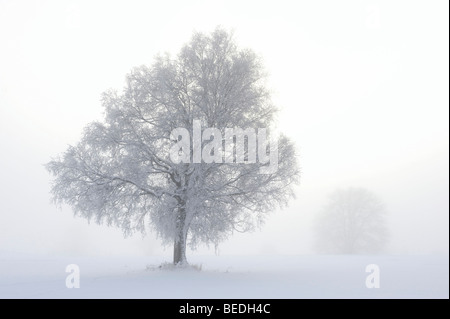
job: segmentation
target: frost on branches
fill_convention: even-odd
[[[134,68],[125,80],[127,84],[123,92],[109,91],[103,94],[102,101],[106,116],[102,122],[93,122],[86,127],[81,140],[77,145],[69,147],[60,157],[49,162],[46,167],[54,176],[52,194],[56,203],[70,205],[76,214],[97,222],[120,227],[126,236],[136,231],[144,232],[150,226],[165,243],[174,243],[174,264],[186,264],[186,244],[194,248],[200,243],[217,244],[234,231],[248,231],[263,220],[267,213],[285,204],[293,194],[292,186],[299,178],[295,150],[292,142],[282,135],[271,141],[278,144],[278,169],[270,174],[260,174],[260,168],[270,163],[192,162],[175,164],[170,158],[170,149],[174,143],[170,132],[181,127],[193,132],[193,122],[201,121],[202,127],[218,128],[225,137],[225,128],[271,128],[276,110],[264,85],[265,76],[259,60],[251,50],[238,50],[229,33],[217,28],[211,35],[196,33],[175,59],[168,56],[158,57],[153,65]]]

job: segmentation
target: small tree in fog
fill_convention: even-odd
[[[184,160],[175,162],[170,155],[174,142],[181,136],[173,136],[174,129],[181,128],[192,134],[198,124],[210,129],[205,139],[200,142],[202,147],[219,136],[217,128],[224,137],[227,128],[271,128],[276,109],[264,84],[265,76],[259,59],[252,51],[239,49],[226,31],[218,29],[208,36],[197,32],[174,59],[167,55],[157,58],[153,65],[135,68],[126,78],[127,84],[122,94],[112,91],[104,93],[102,101],[105,112],[105,120],[87,125],[80,143],[71,147],[60,157],[47,164],[47,168],[55,177],[52,192],[56,202],[69,204],[77,215],[120,227],[126,235],[136,231],[144,232],[150,226],[165,243],[174,243],[174,264],[186,262],[186,243],[194,248],[199,242],[217,244],[234,231],[247,231],[264,220],[266,213],[286,204],[293,195],[292,185],[299,178],[293,143],[283,135],[274,140],[278,146],[278,168],[262,175],[261,169],[267,168],[271,163],[236,163],[213,161],[193,161],[195,143],[186,143],[181,155]],[[207,152],[208,159],[222,154],[220,148],[226,141],[222,139],[213,153]],[[260,151],[264,153],[270,148],[266,145]],[[248,135],[245,143],[250,145]],[[243,159],[250,156],[245,152]],[[237,141],[233,143],[238,150]]]
[[[359,253],[374,253],[379,252],[385,247],[388,237],[388,232],[385,217],[386,211],[385,206],[379,198],[368,190],[361,188],[349,188],[335,191],[330,197],[328,203],[321,212],[317,215],[315,227],[315,243],[318,251],[324,253],[352,254]]]

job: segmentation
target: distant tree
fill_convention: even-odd
[[[196,32],[174,60],[167,55],[157,58],[153,65],[137,67],[126,77],[127,83],[122,95],[113,90],[103,94],[102,102],[106,115],[102,122],[93,122],[85,128],[81,141],[67,150],[62,156],[49,162],[46,167],[54,176],[52,191],[55,203],[71,205],[75,214],[97,222],[110,224],[120,227],[126,235],[138,231],[145,232],[149,225],[164,242],[174,244],[174,264],[186,263],[186,243],[195,248],[198,243],[217,244],[235,230],[246,231],[263,221],[267,213],[285,204],[293,194],[292,185],[300,178],[293,143],[282,135],[270,142],[278,145],[278,169],[261,174],[261,169],[268,168],[270,163],[258,161],[254,163],[206,161],[196,162],[192,160],[196,146],[189,142],[179,155],[184,161],[173,161],[169,154],[175,141],[180,141],[180,136],[171,135],[176,128],[183,128],[192,133],[197,123],[204,127],[218,129],[223,137],[227,128],[271,128],[276,111],[264,82],[265,75],[259,59],[252,51],[238,49],[230,34],[219,28],[209,35]],[[200,143],[202,148],[212,137],[219,139],[217,131],[202,129],[202,134],[208,137]],[[224,152],[219,147],[206,154],[209,159]],[[251,144],[248,135],[242,143]],[[237,152],[239,142],[232,140]],[[262,152],[266,153],[270,145],[265,145]],[[226,142],[222,137],[216,146]],[[250,156],[246,150],[244,159]]]
[[[316,238],[315,243],[318,251],[324,253],[352,254],[361,253],[373,253],[380,252],[386,245],[388,238],[388,231],[385,218],[386,212],[385,206],[381,200],[371,192],[362,188],[349,188],[335,191],[330,197],[328,203],[322,211],[317,215],[315,227],[315,232]]]

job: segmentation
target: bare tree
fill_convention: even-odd
[[[172,161],[169,153],[180,136],[170,135],[179,127],[195,134],[195,125],[217,129],[224,137],[226,128],[271,128],[276,110],[264,83],[265,76],[260,60],[251,50],[237,48],[230,34],[219,28],[210,34],[195,33],[190,42],[183,47],[175,59],[167,55],[158,57],[153,65],[137,67],[126,77],[127,83],[122,94],[112,90],[103,94],[102,102],[106,115],[102,122],[93,122],[85,128],[81,141],[76,146],[70,146],[64,154],[48,163],[46,167],[54,176],[52,192],[55,203],[68,203],[77,215],[120,227],[126,236],[138,230],[144,233],[149,228],[154,229],[164,243],[174,243],[174,264],[186,263],[186,243],[195,248],[198,243],[217,244],[234,231],[247,231],[263,221],[267,213],[286,204],[293,195],[292,184],[298,181],[299,174],[294,146],[287,138],[281,135],[270,141],[270,145],[278,145],[278,168],[261,175],[261,169],[269,166],[269,162],[218,161],[216,155],[226,153],[221,147],[205,153],[217,160],[195,162],[195,143],[188,143],[188,149],[182,150],[190,161]],[[200,147],[206,146],[210,138],[218,139],[219,146],[227,141],[218,134],[202,129],[203,137]],[[231,139],[237,153],[238,147],[236,139]],[[242,144],[251,145],[248,135]],[[269,145],[264,145],[262,153],[269,151]],[[244,160],[250,155],[246,150]]]
[[[335,191],[330,197],[328,203],[324,209],[317,215],[315,228],[316,242],[315,240],[316,247],[320,252],[327,253],[340,253],[344,254],[367,253],[373,253],[380,252],[386,245],[388,238],[388,232],[385,219],[386,209],[382,201],[375,195],[366,189],[360,188],[349,188]]]

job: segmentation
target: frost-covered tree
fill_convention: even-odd
[[[268,167],[269,162],[243,163],[193,161],[195,143],[188,143],[188,149],[182,150],[191,161],[173,161],[169,151],[180,137],[170,134],[177,128],[183,128],[192,133],[197,122],[208,137],[200,143],[202,148],[221,134],[206,134],[204,128],[217,128],[224,137],[226,128],[271,128],[276,111],[264,82],[265,76],[260,60],[251,50],[238,48],[229,33],[219,28],[210,34],[196,33],[175,58],[165,55],[158,57],[152,65],[137,67],[126,77],[126,86],[121,94],[113,90],[104,93],[102,99],[105,115],[105,120],[91,123],[85,128],[81,141],[47,164],[47,168],[54,176],[52,192],[56,204],[66,203],[72,207],[75,214],[97,222],[120,227],[126,235],[152,228],[165,243],[174,243],[173,263],[186,263],[186,244],[194,248],[198,243],[217,244],[234,231],[247,231],[263,221],[267,213],[285,205],[293,193],[292,187],[299,177],[295,150],[289,139],[281,135],[271,140],[270,145],[278,145],[278,168],[261,175],[261,168]],[[219,147],[203,156],[226,155],[224,150]],[[237,153],[238,143],[235,137],[231,142]],[[251,146],[248,135],[242,144]],[[215,141],[225,145],[225,137]],[[264,153],[270,150],[269,145],[264,145]],[[244,155],[247,159],[249,146]]]
[[[388,231],[385,218],[386,212],[384,203],[373,193],[363,188],[350,188],[346,189],[340,189],[332,193],[327,204],[321,212],[317,215],[315,227],[315,233],[316,237],[315,244],[319,252],[326,253],[351,254],[362,253],[376,253],[381,251],[387,243],[388,237]]]

